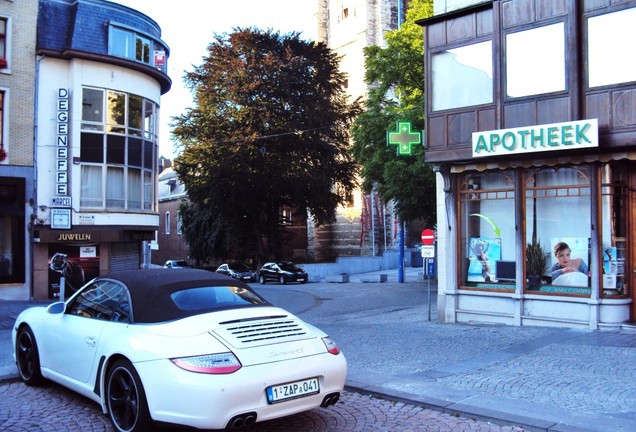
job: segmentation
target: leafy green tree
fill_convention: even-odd
[[[384,201],[396,201],[396,210],[401,220],[409,222],[420,219],[429,224],[435,224],[435,179],[432,167],[424,162],[424,151],[422,146],[414,146],[411,156],[397,156],[395,146],[387,146],[387,130],[395,130],[397,121],[411,121],[415,130],[424,130],[424,76],[423,61],[424,57],[422,28],[415,21],[432,15],[432,0],[411,0],[405,22],[399,29],[386,33],[387,48],[372,46],[365,49],[365,61],[366,67],[365,80],[370,89],[364,111],[356,120],[353,129],[354,142],[352,152],[357,162],[361,165],[362,188],[367,193],[375,186]]]
[[[324,45],[302,40],[296,32],[287,35],[255,29],[236,29],[230,34],[216,35],[202,64],[185,74],[185,82],[193,93],[195,105],[173,121],[173,135],[177,138],[181,151],[174,168],[187,189],[189,202],[182,206],[183,229],[193,259],[226,258],[230,254],[261,260],[279,255],[285,240],[285,232],[280,216],[281,207],[291,207],[304,216],[309,211],[317,224],[333,221],[338,204],[343,204],[356,184],[356,165],[348,151],[350,126],[360,111],[358,103],[349,103],[345,92],[346,76],[338,70],[339,58]]]

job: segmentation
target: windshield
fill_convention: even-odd
[[[296,265],[292,263],[279,263],[279,266],[282,270],[292,272],[302,272],[303,270],[299,267]]]
[[[242,263],[235,263],[231,265],[230,264],[230,269],[231,269],[238,272],[246,272],[250,271],[249,267],[246,265]]]

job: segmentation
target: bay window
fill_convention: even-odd
[[[157,147],[155,126],[156,106],[153,102],[138,95],[102,89],[83,88],[82,128],[80,152],[82,182],[80,204],[83,209],[103,209],[141,211],[154,211],[154,183],[156,172]]]

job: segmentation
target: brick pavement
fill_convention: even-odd
[[[309,412],[260,423],[246,430],[253,432],[351,432],[363,431],[384,432],[461,432],[523,432],[522,428],[511,426],[502,426],[492,423],[443,413],[439,411],[411,404],[387,400],[350,392],[345,392],[339,404],[326,409],[320,408]],[[110,432],[115,430],[96,404],[58,385],[50,383],[42,387],[28,387],[20,382],[0,382],[0,400],[4,401],[0,407],[0,430],[11,432],[51,432],[55,431],[74,432]],[[164,427],[156,430],[175,432],[182,429]]]

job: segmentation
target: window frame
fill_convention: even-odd
[[[144,129],[147,118],[152,128],[156,128],[157,105],[150,99],[136,94],[106,89],[84,86],[82,92],[82,105],[89,105],[93,99],[101,106],[93,108],[97,113],[93,119],[93,111],[84,111],[82,115],[80,143],[80,163],[83,176],[89,174],[84,167],[101,167],[101,205],[98,205],[98,194],[86,200],[83,198],[88,183],[83,182],[80,197],[80,208],[91,209],[142,212],[154,212],[156,207],[154,182],[156,177],[158,147],[156,130],[144,131],[137,128],[141,125]],[[142,109],[137,114],[140,119],[133,129],[129,126],[131,98],[138,102],[132,106]],[[109,176],[113,170],[123,170],[123,186],[114,188]],[[93,92],[100,97],[84,99],[84,91]],[[123,204],[112,205],[113,199],[122,200]],[[134,172],[140,175],[133,179],[129,174]],[[135,186],[129,183],[135,179]],[[140,190],[130,190],[134,186]],[[119,197],[111,196],[117,192]]]
[[[462,110],[487,105],[491,105],[495,103],[495,75],[494,42],[491,37],[473,40],[468,44],[453,46],[448,46],[441,50],[431,51],[430,56],[430,73],[431,73],[429,94],[430,102],[430,113],[437,113],[449,110]],[[475,69],[478,74],[482,74],[486,76],[489,82],[490,94],[483,100],[479,98],[472,100],[475,96],[473,92],[474,88],[465,88],[462,97],[472,99],[467,103],[462,101],[462,103],[439,99],[437,94],[452,94],[453,92],[444,87],[439,87],[446,82],[440,81],[438,77],[445,76],[455,76],[455,73],[449,69],[441,70],[436,72],[436,59],[441,59],[443,55],[457,56],[457,51],[480,46],[478,45],[489,44],[490,52],[490,66],[485,69],[473,68],[475,59],[485,57],[473,54],[469,54],[470,64],[466,63],[456,62],[463,70]],[[483,82],[475,86],[481,90],[485,87]],[[451,79],[449,83],[452,88],[456,90],[458,87],[451,84],[455,81]],[[486,92],[480,92],[485,95]]]
[[[553,22],[549,22],[544,25],[530,28],[517,29],[503,34],[503,42],[505,46],[504,66],[502,71],[504,87],[502,91],[503,98],[507,101],[553,94],[568,93],[568,68],[567,31],[567,23],[563,20]],[[513,36],[520,36],[525,33],[529,34],[558,25],[562,26],[562,33],[563,37],[562,52],[563,55],[562,62],[563,69],[562,80],[563,87],[556,89],[543,89],[539,91],[534,90],[530,92],[512,95],[509,94],[510,82],[511,82],[509,73],[510,61],[510,54],[519,52],[519,49],[509,49],[510,42],[509,38]],[[540,71],[551,71],[553,67],[540,67],[531,74],[540,74]],[[537,82],[542,83],[546,80],[533,80],[523,79],[519,81],[526,82]],[[554,41],[550,40],[548,46],[554,46]],[[524,64],[533,64],[533,61],[525,61]],[[535,45],[537,41],[533,41],[531,45]],[[541,54],[545,54],[545,49]],[[535,62],[540,63],[537,59]]]

